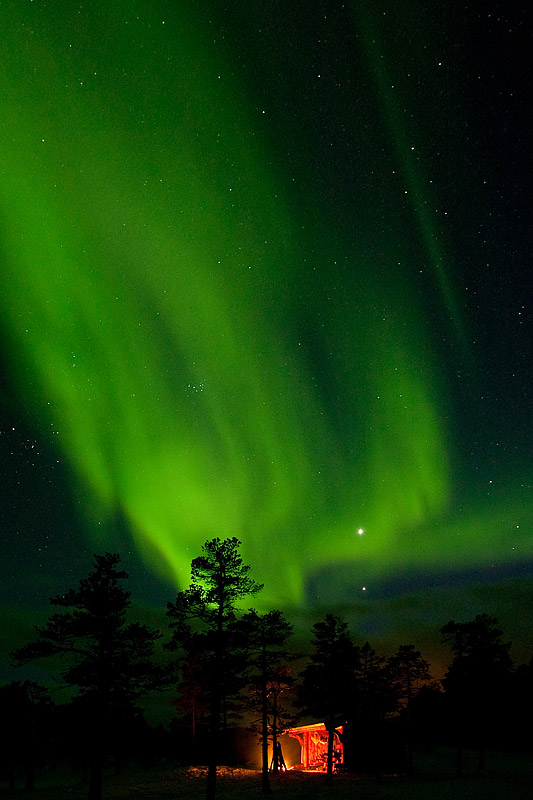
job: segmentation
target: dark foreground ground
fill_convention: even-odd
[[[465,776],[458,780],[454,775],[454,752],[442,750],[418,756],[416,775],[410,779],[400,775],[383,776],[379,781],[372,777],[353,775],[335,775],[332,788],[325,787],[325,775],[291,772],[271,777],[272,797],[278,800],[348,800],[360,798],[364,800],[533,800],[533,756],[491,753],[487,759],[487,768],[483,774],[476,771],[474,755],[466,764]],[[198,800],[205,796],[205,771],[201,768],[149,771],[132,770],[121,775],[107,776],[103,800]],[[262,797],[260,773],[252,770],[220,768],[216,796],[222,800],[245,800]],[[80,785],[42,787],[42,780],[31,796],[19,789],[13,792],[0,787],[0,797],[9,800],[32,797],[36,800],[86,800],[87,786]]]

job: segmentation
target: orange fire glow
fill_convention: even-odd
[[[286,730],[287,734],[299,742],[301,750],[300,763],[292,766],[290,768],[312,771],[325,771],[327,762],[328,732],[324,723],[318,723],[310,725],[296,727]],[[342,741],[343,727],[339,726],[335,730],[333,753],[333,761],[334,767],[343,763],[343,746]]]

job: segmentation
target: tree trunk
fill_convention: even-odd
[[[37,737],[36,732],[36,721],[34,716],[30,713],[27,718],[26,723],[28,730],[28,740],[25,747],[23,760],[24,780],[24,790],[27,792],[33,792],[35,789],[35,767],[37,746],[36,741]]]
[[[484,743],[481,743],[479,747],[478,756],[478,770],[480,771],[484,771],[485,769],[485,748]]]
[[[25,769],[25,775],[24,792],[32,792],[35,790],[34,775],[35,775],[33,762],[32,764],[31,762],[26,764]]]
[[[456,748],[456,777],[462,777],[463,771],[463,750],[462,746],[460,742],[458,742]]]
[[[218,750],[220,719],[220,697],[214,701],[214,706],[212,712],[211,727],[210,725],[208,748],[208,770],[206,790],[206,800],[214,800],[216,792],[217,764],[218,760]]]
[[[191,724],[191,728],[192,748],[193,758],[195,758],[196,750],[196,707],[195,700],[193,697],[192,704]]]
[[[456,727],[456,777],[462,777],[463,773],[463,726],[465,723],[465,719],[458,707],[455,710],[455,718],[454,723]]]
[[[222,640],[223,634],[224,606],[221,602],[217,614],[217,625],[214,649],[214,678],[213,693],[210,706],[210,727],[208,741],[208,770],[206,790],[206,800],[214,800],[216,793],[217,770],[221,717],[225,703],[224,688],[225,684],[222,675],[224,649]]]
[[[328,786],[332,785],[333,777],[333,748],[335,732],[334,723],[334,719],[330,718],[328,729],[328,737],[327,760],[327,766],[326,783]]]
[[[24,755],[23,772],[24,770],[24,792],[33,792],[35,789],[35,758],[33,746],[33,741],[28,747]]]
[[[107,752],[110,723],[109,700],[103,692],[100,697],[93,696],[88,702],[88,714],[87,723],[89,727],[90,738],[89,753],[89,777],[88,800],[102,800],[104,765]]]
[[[413,750],[411,736],[411,710],[412,692],[410,675],[408,673],[407,680],[407,693],[406,716],[406,745],[407,767],[407,774],[411,777],[414,771],[413,764]]]
[[[103,778],[103,755],[100,749],[98,747],[92,754],[90,766],[89,781],[88,800],[101,800],[102,796]]]
[[[273,704],[272,731],[272,750],[273,756],[272,767],[272,771],[277,774],[280,768],[280,761],[278,751],[278,745],[277,730],[278,726],[277,705],[277,695],[274,693]]]
[[[485,771],[486,736],[486,732],[490,723],[486,710],[485,702],[483,700],[485,693],[482,693],[479,698],[475,712],[476,724],[478,728],[478,771]]]
[[[268,728],[266,720],[263,718],[262,731],[262,792],[265,794],[270,794],[271,790],[269,778],[268,742]]]
[[[266,666],[263,660],[263,669],[261,689],[262,709],[262,792],[265,794],[271,794],[271,789],[269,779],[268,741],[268,698],[267,693]]]
[[[208,771],[206,789],[206,800],[214,800],[216,793],[216,783],[217,771],[216,758],[214,761],[210,758],[208,765]]]

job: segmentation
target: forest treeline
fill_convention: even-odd
[[[72,701],[56,705],[53,689],[27,679],[0,686],[1,734],[1,780],[13,788],[21,783],[31,792],[40,773],[65,764],[87,780],[88,800],[100,800],[106,767],[122,768],[135,761],[146,766],[159,763],[207,765],[206,797],[211,800],[216,794],[217,765],[246,762],[244,743],[248,735],[261,744],[262,792],[270,793],[270,773],[284,766],[277,756],[280,735],[291,725],[323,721],[329,736],[325,780],[331,784],[335,767],[333,753],[335,729],[343,725],[344,769],[359,773],[414,772],[414,747],[454,746],[458,776],[463,771],[463,749],[477,749],[479,769],[484,770],[487,749],[531,750],[533,743],[530,722],[533,706],[533,662],[515,667],[497,620],[483,613],[468,621],[450,621],[439,631],[450,650],[450,663],[442,682],[432,679],[429,665],[415,645],[406,642],[389,658],[377,653],[368,642],[356,645],[346,621],[332,613],[313,624],[308,654],[295,653],[290,645],[292,626],[280,609],[258,614],[252,603],[263,587],[250,576],[250,567],[243,563],[237,538],[205,542],[201,554],[191,562],[191,583],[167,605],[168,634],[128,619],[131,601],[118,554],[95,555],[92,572],[77,587],[50,599],[55,610],[44,627],[37,627],[35,640],[19,647],[11,656],[20,667],[45,658],[60,687],[72,687]],[[165,692],[175,709],[170,728],[148,726],[143,713],[152,692]]]

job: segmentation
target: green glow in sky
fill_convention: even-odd
[[[485,512],[471,514],[465,534],[442,534],[461,523],[447,518],[453,498],[454,435],[445,376],[432,344],[431,327],[406,248],[390,237],[388,248],[342,242],[324,225],[312,247],[305,208],[295,207],[294,171],[279,172],[268,127],[274,104],[253,94],[232,55],[190,5],[122,3],[66,12],[61,2],[54,13],[38,3],[31,9],[16,3],[8,17],[0,89],[4,99],[0,177],[1,232],[4,279],[3,313],[10,344],[9,365],[29,413],[47,424],[73,473],[71,490],[82,504],[87,536],[111,549],[116,512],[128,519],[134,544],[156,573],[187,582],[190,563],[207,537],[237,535],[266,595],[280,602],[300,602],[308,574],[329,563],[361,559],[378,574],[398,563],[432,565],[437,555],[476,562],[483,551],[472,532]],[[367,53],[366,67],[376,78],[375,100],[389,124],[400,173],[416,200],[415,229],[432,265],[453,328],[461,328],[445,258],[446,244],[423,207],[424,179],[403,153],[408,139],[397,114],[398,101],[383,97],[387,65],[380,71]],[[505,521],[510,527],[521,512],[517,507]]]
[[[364,2],[351,4],[355,18],[359,23],[361,30],[361,39],[369,72],[375,84],[384,123],[394,145],[398,171],[405,182],[404,192],[412,208],[417,221],[421,241],[426,250],[430,266],[457,335],[462,340],[463,321],[459,312],[446,265],[445,243],[434,212],[437,201],[424,164],[425,141],[413,118],[406,96],[406,87],[401,84],[412,77],[407,66],[401,74],[402,79],[398,85],[389,64],[394,64],[402,56],[397,51],[387,54],[385,45],[391,37],[390,23],[386,13],[382,15],[376,14],[372,5]],[[406,12],[404,23],[412,39],[418,39],[418,48],[425,49],[432,36],[431,17],[420,14],[418,9],[413,8]],[[443,63],[434,58],[437,71],[443,67]]]

